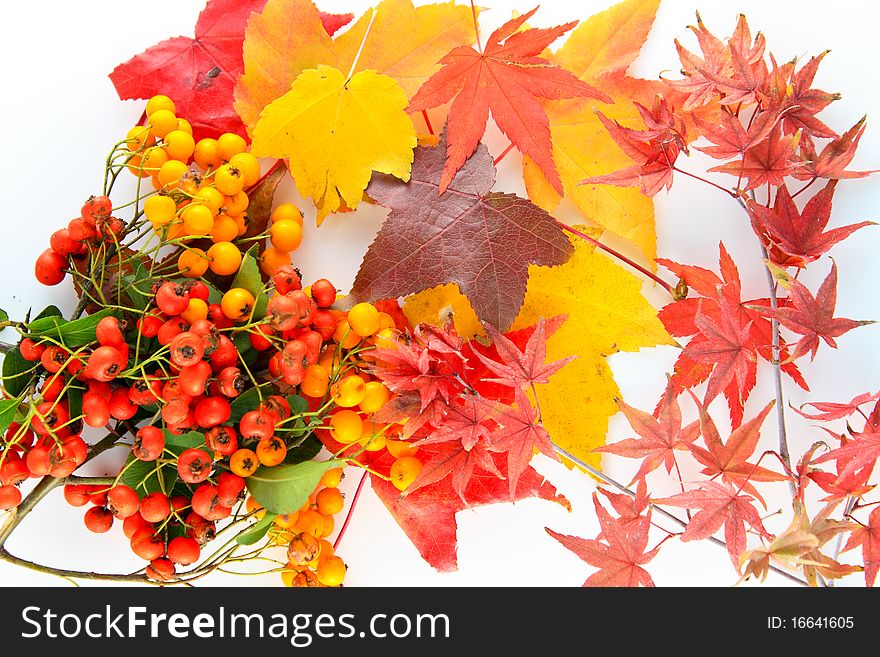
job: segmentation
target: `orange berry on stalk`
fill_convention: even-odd
[[[147,102],[145,110],[146,115],[148,116],[161,109],[170,111],[172,113],[176,113],[176,106],[172,99],[166,95],[158,94],[151,97]]]
[[[214,222],[214,217],[210,209],[204,205],[196,204],[190,204],[185,207],[181,214],[184,230],[191,235],[208,235],[212,230]]]
[[[261,172],[259,160],[251,154],[246,152],[241,152],[234,155],[229,159],[229,163],[240,170],[244,176],[245,188],[249,188],[258,182],[261,176]]]
[[[143,148],[150,147],[155,144],[155,140],[150,133],[150,129],[145,126],[135,126],[127,132],[126,144],[127,148],[132,152],[140,150]]]
[[[348,322],[354,332],[361,337],[367,337],[377,332],[380,328],[380,320],[378,310],[371,303],[361,302],[352,307],[347,316]]]
[[[256,453],[250,449],[242,448],[233,453],[230,459],[230,469],[233,473],[242,477],[249,477],[255,472],[260,465],[259,459]],[[250,500],[254,498],[248,498],[248,504],[251,504]],[[249,511],[256,510],[248,508]]]
[[[211,271],[219,275],[230,275],[236,273],[240,266],[242,258],[241,252],[237,246],[230,242],[217,242],[208,249],[207,255],[211,261],[209,266]]]
[[[359,441],[360,444],[364,446],[365,450],[369,452],[376,452],[386,448],[386,438],[380,431],[372,421],[364,422],[364,431]]]
[[[343,560],[336,555],[319,559],[316,575],[320,583],[329,587],[339,587],[343,582],[347,568]]]
[[[281,220],[273,223],[270,228],[270,240],[273,246],[280,251],[288,252],[295,251],[301,245],[302,239],[302,228],[300,224],[292,220]]]
[[[319,485],[324,487],[331,488],[338,487],[342,479],[344,471],[343,467],[335,467],[327,470],[322,476]]]
[[[253,294],[246,289],[242,288],[232,288],[224,294],[221,300],[221,308],[225,316],[230,319],[236,321],[246,320],[250,315],[253,309],[255,300]]]
[[[163,108],[148,114],[148,118],[147,122],[150,128],[150,134],[157,139],[162,139],[177,128],[178,124],[178,119],[174,112],[169,109]]]
[[[264,438],[259,441],[256,450],[257,456],[261,464],[269,467],[278,465],[283,461],[287,454],[287,449],[285,443],[279,438],[274,436],[269,438]]]
[[[289,529],[293,527],[298,519],[298,511],[294,511],[293,513],[289,514],[281,514],[275,517],[274,523],[280,528],[283,529]]]
[[[214,187],[202,187],[195,192],[193,202],[198,203],[207,207],[211,210],[216,216],[224,205],[226,197]]]
[[[364,379],[357,375],[347,375],[332,385],[331,389],[331,393],[336,404],[343,407],[354,407],[361,403],[366,393],[366,385]]]
[[[181,180],[185,174],[189,171],[188,166],[183,162],[174,159],[170,159],[161,166],[156,176],[159,186],[168,189],[178,189],[181,185]]]
[[[361,339],[359,335],[353,331],[348,321],[346,320],[342,320],[338,324],[333,336],[333,338],[343,349],[350,349],[356,346],[360,343]]]
[[[292,530],[310,535],[314,538],[320,538],[323,532],[324,522],[323,516],[315,510],[310,509],[300,513],[299,517]],[[318,545],[316,540],[315,546]]]
[[[217,189],[226,196],[231,196],[237,194],[243,190],[245,185],[245,180],[241,170],[234,166],[228,163],[220,166],[216,171],[214,178],[214,183]]]
[[[300,389],[301,393],[307,396],[317,398],[322,397],[327,391],[330,379],[330,374],[326,368],[317,363],[306,367],[304,378],[300,385]]]
[[[190,278],[198,278],[205,274],[208,269],[209,261],[207,255],[202,249],[196,248],[191,248],[184,251],[178,258],[178,269],[183,276]]]
[[[414,456],[418,451],[418,447],[415,447],[411,442],[402,440],[394,440],[386,438],[385,446],[392,457],[397,458]]]
[[[298,532],[291,540],[288,549],[288,559],[293,566],[304,566],[310,563],[319,555],[321,547],[318,539],[312,534],[308,532]]]
[[[247,143],[240,135],[233,133],[224,133],[217,139],[218,155],[223,162],[227,162],[231,160],[234,155],[244,152],[247,147]]]
[[[189,121],[183,118],[178,117],[178,123],[177,130],[183,131],[191,136],[193,135],[193,130],[192,126]]]
[[[215,217],[210,234],[212,242],[216,243],[221,242],[230,242],[239,236],[239,229],[238,225],[234,219],[224,214]]]
[[[330,487],[320,490],[316,496],[316,503],[317,509],[323,516],[330,516],[334,515],[342,510],[344,506],[344,499],[342,494],[336,487]]]
[[[243,191],[233,195],[224,197],[224,204],[228,215],[238,215],[246,211],[249,206],[249,198],[246,193]]]
[[[384,349],[397,349],[397,335],[395,329],[385,328],[377,332],[374,337],[374,343],[377,348]]]
[[[351,410],[345,409],[332,415],[330,419],[330,435],[337,441],[344,444],[351,444],[359,440],[363,432],[363,422],[361,416],[357,413]]]
[[[190,298],[187,309],[180,315],[188,324],[192,324],[200,320],[206,319],[208,314],[208,305],[204,300],[196,298]]]
[[[423,466],[422,462],[416,458],[411,456],[407,456],[396,459],[392,465],[390,471],[391,482],[398,490],[403,491],[409,487],[419,474]]]
[[[193,155],[193,158],[197,165],[204,170],[213,170],[219,167],[222,163],[219,154],[217,140],[210,138],[203,138],[196,143]]]
[[[182,162],[188,162],[194,151],[195,147],[195,142],[191,134],[179,129],[174,129],[163,138],[164,149],[170,159]]]
[[[287,220],[292,220],[302,226],[303,222],[303,216],[299,209],[294,204],[288,203],[284,203],[275,208],[271,215],[271,222],[275,222]]]
[[[143,210],[146,218],[154,227],[166,225],[176,218],[176,205],[174,201],[171,197],[162,195],[153,195],[146,199],[143,206]]]
[[[376,381],[370,381],[365,384],[364,396],[359,403],[360,410],[368,414],[376,413],[380,409],[391,399],[391,392],[382,382]]]
[[[271,246],[264,251],[261,257],[261,269],[267,276],[273,276],[285,265],[291,265],[290,253],[282,251],[273,246]]]
[[[247,232],[249,224],[249,218],[247,214],[241,214],[239,215],[231,215],[235,222],[238,230],[238,237],[244,236]]]
[[[334,517],[331,515],[323,515],[323,526],[321,536],[320,538],[325,539],[330,536],[333,532],[335,525]]]
[[[126,166],[132,174],[140,178],[145,178],[151,175],[149,172],[144,171],[142,167],[143,159],[142,155],[134,155],[126,159]]]
[[[256,511],[264,509],[256,500],[253,496],[247,496],[245,504],[245,508],[247,513],[253,513]]]
[[[168,157],[164,150],[157,145],[146,150],[143,154],[140,166],[144,172],[150,175],[157,174],[163,165],[168,161]]]
[[[393,318],[387,313],[383,312],[379,312],[379,331],[386,329],[396,329],[396,324]]]

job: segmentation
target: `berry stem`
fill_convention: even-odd
[[[556,219],[557,224],[564,230],[575,235],[599,248],[632,267],[658,284],[672,296],[674,296],[674,290],[672,286],[657,275],[646,268],[638,264],[629,258],[585,233],[582,232]]]
[[[351,519],[354,510],[367,478],[367,472],[365,471],[362,475],[357,487],[348,511],[333,546],[335,552],[336,551],[345,533]]]
[[[577,457],[554,443],[554,450],[560,455],[568,459],[592,475],[621,492],[636,498],[636,492],[630,489]],[[686,527],[689,523],[659,506],[653,503],[648,505],[659,514],[682,527]],[[770,564],[770,570],[802,586],[808,586],[807,582],[784,570]],[[726,542],[714,536],[710,536],[707,540],[726,549]]]

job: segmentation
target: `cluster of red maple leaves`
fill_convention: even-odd
[[[796,278],[800,272],[869,221],[828,229],[834,193],[839,180],[863,177],[873,172],[848,170],[866,125],[864,118],[840,136],[815,115],[840,96],[811,87],[824,53],[799,67],[794,60],[781,65],[769,54],[761,33],[753,38],[745,17],[740,17],[732,37],[723,41],[711,34],[699,19],[692,28],[700,48],[699,56],[676,42],[685,78],[669,81],[678,109],[659,96],[651,109],[637,104],[645,129],[627,127],[599,115],[608,132],[636,164],[618,171],[584,180],[584,184],[638,185],[647,196],[671,188],[675,171],[697,177],[730,196],[743,207],[764,252],[771,292],[768,298],[743,300],[738,267],[721,243],[720,273],[659,258],[657,262],[679,277],[678,296],[659,313],[671,335],[687,339],[662,399],[652,415],[621,402],[620,408],[639,437],[604,446],[599,451],[642,460],[634,479],[639,485],[634,497],[606,493],[620,517],[612,517],[595,498],[602,534],[593,541],[550,533],[600,571],[586,582],[591,585],[651,585],[652,579],[643,566],[656,555],[657,547],[646,552],[651,513],[644,478],[663,464],[668,473],[679,472],[676,451],[687,453],[703,466],[704,481],[684,487],[679,494],[652,502],[690,510],[682,540],[706,539],[722,528],[733,566],[746,575],[766,575],[772,561],[800,570],[811,585],[863,570],[869,587],[874,583],[880,564],[880,508],[862,498],[873,489],[870,479],[880,452],[880,393],[860,395],[848,403],[814,403],[817,413],[797,412],[821,424],[847,418],[847,434],[822,426],[833,439],[833,450],[819,442],[804,450],[797,466],[792,466],[786,443],[756,458],[760,428],[776,402],[771,402],[753,418],[743,423],[743,408],[757,381],[759,360],[768,361],[806,390],[810,389],[796,361],[815,357],[821,341],[836,349],[836,338],[866,322],[835,317],[838,277],[835,263],[815,294]],[[767,506],[756,484],[788,481],[793,495],[793,521],[787,530],[774,537],[764,528],[756,503]],[[688,152],[688,125],[712,144],[695,148],[724,163],[708,170],[733,176],[736,185],[727,187],[679,168],[680,155]],[[849,535],[843,551],[862,546],[863,566],[844,564],[821,550],[832,538]],[[724,441],[706,407],[721,394],[727,399],[733,431]],[[677,397],[687,389],[699,410],[699,421],[684,427]],[[823,508],[811,515],[806,504],[808,486],[814,483],[825,493]],[[821,180],[826,182],[799,210],[795,200]],[[747,524],[762,541],[762,548],[747,551]],[[699,399],[691,390],[705,382],[705,394]],[[820,465],[834,462],[836,472],[826,472]],[[861,429],[853,426],[852,417],[862,417]],[[855,512],[874,506],[866,518]],[[832,516],[846,500],[840,519]],[[793,194],[788,186],[798,180],[800,186]]]

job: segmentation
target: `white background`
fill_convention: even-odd
[[[0,61],[4,61],[0,164],[0,226],[0,305],[14,318],[52,302],[68,312],[74,306],[69,285],[43,288],[33,279],[33,260],[46,247],[49,234],[75,216],[84,198],[98,192],[105,153],[133,125],[143,110],[143,102],[120,102],[107,76],[114,66],[168,36],[191,35],[201,0],[153,0],[149,3],[95,0],[86,3],[54,2],[6,3]],[[371,491],[365,491],[339,552],[350,566],[347,585],[579,585],[594,570],[547,536],[544,527],[592,538],[598,532],[590,498],[594,485],[590,478],[538,456],[534,464],[573,502],[573,513],[542,500],[487,507],[459,514],[459,573],[439,575],[427,566]],[[821,117],[839,133],[880,108],[876,77],[880,46],[875,30],[880,14],[875,4],[853,0],[704,2],[666,0],[634,73],[646,77],[678,69],[673,38],[697,48],[684,26],[693,22],[697,7],[715,35],[730,35],[738,12],[746,12],[754,31],[762,30],[779,62],[832,49],[817,77],[817,87],[844,95]],[[741,267],[746,297],[767,294],[756,245],[738,206],[698,184],[679,176],[671,193],[657,195],[659,255],[685,262],[716,268],[718,240],[723,240]],[[109,535],[92,535],[82,527],[82,510],[67,508],[59,491],[39,507],[7,542],[12,552],[44,564],[127,573],[143,565],[130,552],[118,527]],[[877,390],[880,329],[867,326],[842,338],[837,353],[823,346],[808,376],[814,392],[808,395],[787,384],[792,402],[846,400],[858,393]],[[380,227],[383,211],[370,207],[355,216],[332,216],[318,232],[312,225],[295,260],[307,280],[326,275],[343,289],[350,285],[364,249]],[[859,319],[880,319],[876,288],[880,275],[880,230],[869,228],[832,250],[841,270],[838,315]],[[705,542],[685,544],[669,540],[649,568],[658,585],[732,585],[738,579],[724,550]],[[649,410],[658,399],[677,352],[670,347],[610,358],[618,382],[630,404]],[[880,184],[873,180],[843,182],[836,193],[832,226],[878,217]],[[546,0],[531,24],[549,26],[590,15],[612,4],[606,0],[574,3]],[[531,9],[529,1],[493,0],[481,19],[484,36],[516,11]],[[0,564],[0,585],[66,585],[64,580]],[[853,168],[880,168],[880,127],[870,123]],[[792,451],[797,455],[823,434],[788,412]],[[523,193],[518,156],[514,152],[500,165],[498,189]],[[773,396],[769,372],[764,368],[746,412],[752,415]],[[236,579],[217,574],[202,581],[206,584],[278,584],[277,576]],[[606,462],[607,472],[624,481],[633,474],[635,462],[614,457]],[[318,2],[325,10],[362,12],[369,1]],[[114,472],[123,457],[120,449],[95,466],[94,474]],[[609,442],[633,435],[620,415],[612,420]],[[804,279],[812,289],[827,271],[827,260]],[[489,148],[497,155],[508,142],[490,129]],[[769,513],[785,508],[784,485],[770,501]],[[648,481],[656,493],[675,492],[661,476]],[[762,446],[775,445],[774,422],[768,419]],[[695,172],[708,166],[706,160],[693,156],[686,166]],[[645,291],[658,306],[666,300],[648,287]],[[358,478],[355,472],[343,485],[351,492]],[[716,418],[724,417],[724,407],[715,405]],[[779,531],[778,516],[766,522]],[[578,220],[563,209],[559,217]],[[864,583],[860,574],[847,583]],[[295,198],[291,184],[284,193]],[[767,583],[786,583],[772,576]]]

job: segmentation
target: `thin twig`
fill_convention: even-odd
[[[357,487],[348,511],[342,526],[333,545],[334,551],[337,549],[353,515],[354,510],[367,478],[367,472],[365,471],[362,475]]]

